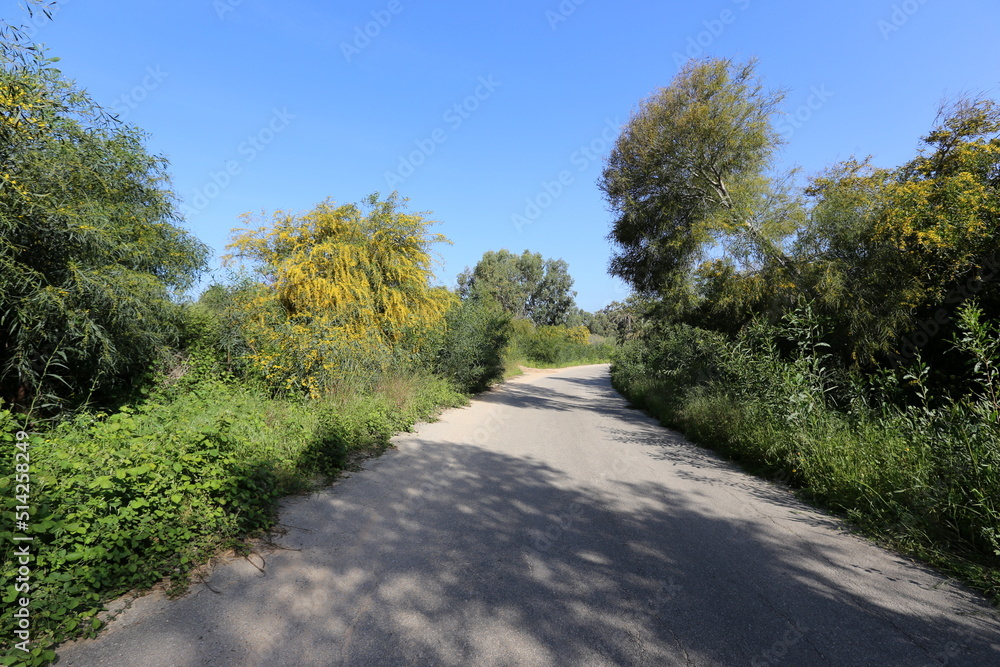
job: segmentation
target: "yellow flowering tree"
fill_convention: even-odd
[[[950,335],[934,335],[953,321],[958,304],[982,290],[988,312],[995,315],[989,294],[996,277],[997,239],[1000,234],[1000,191],[997,179],[1000,162],[1000,106],[988,99],[963,99],[943,110],[936,128],[923,139],[923,148],[917,157],[898,169],[875,169],[865,161],[850,161],[836,166],[814,181],[809,192],[815,199],[808,226],[800,234],[797,258],[804,280],[836,327],[854,362],[867,364],[880,354],[891,353],[908,333],[923,328],[932,330],[927,339],[941,352]]]
[[[252,263],[261,278],[257,289],[245,293],[240,308],[253,315],[247,319],[252,363],[272,386],[318,395],[345,380],[382,373],[392,364],[420,356],[443,325],[445,315],[457,298],[447,289],[434,285],[432,246],[449,241],[442,235],[429,231],[433,222],[423,214],[406,212],[404,201],[394,193],[383,200],[375,193],[359,204],[337,205],[328,199],[302,215],[276,211],[268,222],[244,215],[245,226],[235,230],[227,261],[247,260]]]
[[[936,126],[925,138],[916,158],[897,168],[875,168],[866,160],[848,160],[815,177],[804,193],[813,199],[807,215],[797,229],[786,260],[754,267],[740,264],[730,254],[697,264],[690,279],[677,281],[668,304],[678,319],[701,327],[734,334],[756,316],[775,323],[802,298],[814,302],[834,350],[847,365],[872,367],[889,357],[899,362],[902,347],[912,359],[919,348],[927,359],[948,352],[958,305],[975,293],[990,316],[1000,315],[994,294],[1000,258],[996,240],[1000,234],[1000,193],[996,176],[1000,169],[1000,106],[988,99],[964,99],[943,108]]]

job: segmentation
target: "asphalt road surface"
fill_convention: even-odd
[[[841,522],[801,504],[787,489],[749,476],[630,408],[610,387],[607,365],[528,375],[485,394],[467,408],[446,411],[441,420],[394,439],[398,447],[320,493],[285,501],[276,548],[217,566],[207,580],[178,601],[147,594],[121,613],[98,639],[62,646],[60,664],[134,666],[318,665],[583,666],[591,665],[1000,666],[1000,618],[983,600],[925,568],[849,533]]]

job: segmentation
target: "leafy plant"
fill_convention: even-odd
[[[983,312],[975,301],[962,305],[959,311],[959,332],[955,335],[954,345],[956,349],[969,355],[973,360],[973,374],[979,385],[978,399],[972,406],[979,417],[988,422],[1000,424],[1000,327],[983,319]]]
[[[227,261],[242,259],[253,262],[263,281],[240,288],[231,307],[238,311],[247,350],[246,361],[252,372],[276,391],[296,391],[316,398],[346,382],[373,381],[399,363],[407,365],[427,354],[425,333],[438,329],[456,297],[446,289],[433,285],[431,245],[447,241],[442,235],[429,233],[431,222],[421,214],[408,214],[395,193],[383,201],[374,193],[360,205],[335,206],[328,200],[301,216],[276,211],[270,224],[236,230]]]
[[[163,158],[147,153],[139,130],[109,120],[101,109],[62,76],[49,59],[3,59],[0,67],[0,311],[0,397],[23,408],[58,405],[69,398],[78,401],[130,385],[176,336],[176,296],[191,284],[207,260],[207,247],[179,226]]]
[[[487,299],[467,298],[454,307],[448,314],[446,321],[447,329],[436,363],[436,371],[453,382],[461,391],[472,393],[484,390],[504,376],[503,352],[512,336],[511,317],[494,302]]]
[[[318,474],[324,479],[339,472],[350,454],[387,448],[391,435],[435,414],[439,407],[461,405],[465,399],[444,380],[423,374],[384,378],[372,392],[347,391],[318,400],[278,399],[213,377],[188,380],[182,392],[173,385],[158,390],[149,399],[111,414],[82,413],[31,437],[32,506],[30,533],[34,536],[31,598],[34,665],[51,661],[53,644],[97,630],[96,615],[109,598],[167,580],[175,591],[184,589],[191,569],[222,548],[240,545],[241,539],[272,527],[276,501],[281,495],[310,489]],[[0,571],[6,583],[1,595],[7,604],[18,592],[12,587],[18,566],[11,531],[17,502],[11,486],[12,475],[0,476]],[[14,469],[12,440],[19,424],[8,410],[0,410],[0,458],[8,470]],[[0,665],[24,660],[25,655],[7,645],[0,652]],[[0,632],[13,637],[13,616],[0,617]]]

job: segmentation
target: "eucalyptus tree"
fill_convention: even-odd
[[[553,325],[566,324],[575,304],[574,298],[577,293],[572,290],[573,280],[568,271],[568,264],[562,259],[544,259],[541,254],[525,250],[520,256],[502,248],[500,251],[487,251],[473,269],[466,268],[457,278],[459,295],[463,297],[488,297],[494,300],[507,312],[515,318],[529,319],[537,325]]]

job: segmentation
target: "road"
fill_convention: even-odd
[[[787,489],[749,476],[629,407],[610,387],[607,365],[581,367],[521,377],[396,439],[396,448],[319,493],[285,501],[277,547],[220,565],[185,597],[171,601],[156,593],[140,598],[97,639],[66,645],[59,651],[61,665],[167,666],[224,665],[445,665],[449,666],[728,665],[852,666],[1000,665],[1000,619],[984,601],[935,573],[853,535],[838,520],[801,504]]]

